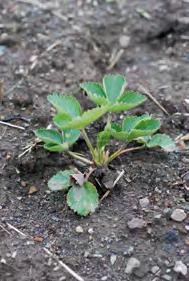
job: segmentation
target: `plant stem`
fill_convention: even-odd
[[[93,162],[83,157],[82,157],[75,153],[71,151],[68,151],[67,153],[74,158],[87,164],[92,165],[93,163]]]
[[[95,156],[94,149],[90,140],[85,130],[86,129],[82,129],[82,131],[83,137],[90,151],[93,158],[94,160],[94,154]]]
[[[141,146],[133,147],[121,150],[119,150],[114,153],[109,157],[108,162],[109,163],[116,158],[121,155],[129,152],[140,150],[144,148],[145,146],[143,145]]]

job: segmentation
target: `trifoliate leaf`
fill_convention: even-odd
[[[71,177],[74,173],[74,171],[72,170],[65,170],[63,171],[59,171],[56,175],[52,176],[50,180],[48,182],[48,186],[51,191],[55,191],[66,190],[71,186]]]
[[[63,124],[61,128],[64,129],[82,129],[86,127],[88,125],[95,121],[99,118],[106,113],[108,108],[105,106],[101,106],[103,107],[98,107],[84,112],[81,116],[74,118],[68,122],[65,122],[65,124]]]
[[[66,143],[59,144],[49,143],[45,143],[44,146],[45,149],[52,152],[63,152],[68,150],[69,148],[69,144],[65,142]]]
[[[146,143],[147,147],[149,147],[149,148],[158,146],[162,148],[166,151],[173,151],[175,148],[175,144],[174,142],[168,135],[164,134],[154,134],[156,135],[152,136],[150,140]]]
[[[109,142],[110,140],[111,134],[109,130],[104,130],[106,131],[101,131],[103,132],[98,133],[97,138],[97,145],[98,149],[104,148]]]
[[[129,90],[131,91],[125,91],[123,95],[119,98],[118,102],[121,103],[125,103],[129,105],[129,104],[135,106],[137,106],[142,103],[147,100],[146,96],[143,95],[138,92],[133,91]]]
[[[132,109],[136,107],[142,103],[146,100],[146,97],[144,95],[134,92],[133,92],[129,91],[131,92],[127,92],[114,104],[109,106],[109,112],[118,112]]]
[[[60,144],[63,142],[63,138],[61,134],[55,130],[49,129],[38,129],[34,131],[35,134],[38,138],[47,143]]]
[[[140,137],[146,136],[150,136],[156,132],[160,127],[161,124],[159,120],[155,119],[150,119],[148,120],[143,120],[137,124],[135,128],[131,130],[128,136],[128,140],[130,141],[136,139]]]
[[[66,124],[70,121],[73,120],[71,119],[73,118],[68,115],[64,113],[58,113],[53,117],[53,121],[56,126],[61,129],[63,128],[65,124]]]
[[[78,139],[80,135],[80,131],[75,129],[71,129],[73,130],[64,130],[64,141],[70,143],[68,144],[72,144],[75,143]]]
[[[146,114],[139,116],[128,116],[124,118],[122,125],[122,129],[125,131],[129,132],[136,127],[136,126],[140,121],[145,120],[151,119],[150,115]]]
[[[80,84],[80,87],[86,92],[88,96],[94,103],[98,105],[102,105],[107,104],[107,101],[106,96],[101,85],[97,83],[91,82],[87,82]]]
[[[48,101],[56,108],[59,113],[63,113],[73,118],[73,117],[80,116],[82,112],[81,107],[79,103],[76,98],[72,96],[68,96],[57,93],[54,93],[48,96]]]
[[[108,100],[111,104],[114,104],[123,93],[126,85],[126,82],[124,76],[120,75],[105,75],[103,79],[103,88],[105,93]]]
[[[91,183],[86,181],[82,187],[78,186],[74,186],[71,188],[70,189],[67,195],[67,202],[70,208],[74,210],[77,213],[82,216],[86,216],[91,213],[95,211],[95,210],[98,206],[99,202],[98,193],[95,186]]]

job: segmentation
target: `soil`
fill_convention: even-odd
[[[161,118],[163,125],[161,131],[170,134],[173,138],[189,133],[189,106],[187,102],[189,86],[189,4],[187,0],[109,1],[65,1],[30,1],[34,4],[27,4],[20,0],[1,0],[0,7],[0,77],[3,81],[4,93],[0,107],[0,119],[23,127],[23,130],[0,125],[0,213],[1,217],[0,228],[0,280],[5,281],[75,280],[56,260],[45,253],[44,248],[48,249],[87,281],[110,280],[116,281],[127,280],[157,281],[166,280],[189,280],[189,205],[188,182],[184,182],[184,175],[189,171],[189,151],[185,149],[170,153],[154,150],[137,151],[120,158],[112,163],[113,170],[108,171],[105,176],[117,175],[124,169],[124,175],[111,193],[103,202],[95,213],[85,218],[78,217],[65,205],[65,195],[61,193],[48,193],[47,188],[47,181],[56,171],[75,164],[69,157],[46,152],[39,145],[19,158],[27,145],[34,143],[33,129],[49,125],[52,111],[47,101],[47,95],[53,91],[57,91],[75,94],[85,108],[92,106],[79,90],[78,82],[90,80],[100,81],[105,73],[112,72],[126,74],[129,89],[137,89],[139,82],[149,88],[154,96],[166,109],[170,115],[166,115],[150,100],[135,111],[139,113],[147,111]],[[169,217],[175,208],[183,209],[188,216],[183,222],[176,222]],[[126,274],[125,270],[130,257],[135,257],[141,262],[141,266],[130,274]],[[128,228],[128,222],[134,218],[142,218],[145,222],[145,228],[132,230]],[[188,267],[188,272],[185,276],[174,271],[175,262],[180,260]],[[112,56],[119,52],[124,44],[122,56],[112,65]],[[95,123],[89,130],[89,134],[92,138],[101,123]],[[141,207],[139,200],[146,197],[150,201],[146,208]],[[81,140],[74,148],[87,153]],[[76,231],[77,225],[83,227],[83,234]],[[26,237],[10,228],[10,225],[22,232]],[[157,275],[153,270],[154,265],[159,267]],[[30,194],[32,185],[37,192]],[[124,36],[128,36],[123,45]]]

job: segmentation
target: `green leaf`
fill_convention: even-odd
[[[71,177],[74,173],[74,171],[72,170],[63,170],[65,171],[60,171],[55,175],[51,177],[51,178],[48,182],[48,186],[51,191],[55,191],[66,190],[72,185],[71,182]]]
[[[148,141],[146,145],[148,146],[146,147],[150,147],[149,148],[158,146],[162,148],[166,151],[173,151],[175,148],[175,144],[174,142],[168,135],[164,134],[157,134],[153,136],[152,137],[149,141]]]
[[[135,128],[131,130],[128,136],[128,140],[130,141],[136,139],[140,137],[147,136],[149,136],[155,133],[160,127],[160,121],[156,119],[151,119],[147,120],[143,120],[137,124]]]
[[[81,116],[74,118],[68,122],[62,125],[61,129],[82,129],[86,127],[88,125],[95,121],[99,118],[106,113],[108,108],[105,106],[101,106],[103,107],[98,107],[84,112]]]
[[[70,143],[68,144],[72,144],[75,143],[78,139],[80,135],[80,131],[75,129],[71,129],[73,130],[65,130],[64,133],[64,141]]]
[[[63,126],[68,123],[68,122],[72,120],[72,119],[73,118],[68,115],[64,113],[58,113],[53,117],[53,121],[56,126],[61,129],[65,127]]]
[[[48,101],[56,108],[59,113],[64,113],[64,114],[73,118],[73,117],[80,116],[82,112],[81,107],[77,99],[72,96],[68,96],[57,93],[54,93],[48,96]]]
[[[99,133],[98,132],[97,139],[97,145],[98,149],[104,148],[109,142],[110,141],[111,133],[109,130],[104,130],[106,131],[103,131]]]
[[[150,115],[146,114],[139,116],[128,116],[124,118],[122,125],[122,129],[125,131],[129,132],[133,129],[135,128],[135,127],[140,121],[145,120],[151,119]]]
[[[139,93],[130,91],[128,92],[127,92],[114,104],[109,106],[109,112],[118,112],[122,111],[129,110],[136,107],[142,103],[146,100],[146,97],[143,95]]]
[[[69,148],[69,144],[67,143],[58,144],[50,143],[45,143],[44,146],[45,149],[52,152],[60,152],[67,151]]]
[[[82,187],[78,186],[74,186],[71,188],[70,189],[67,195],[67,202],[70,208],[74,210],[77,213],[82,216],[86,216],[90,213],[94,212],[95,210],[98,206],[99,202],[98,193],[95,186],[91,183],[86,181]]]
[[[38,138],[47,143],[60,144],[63,142],[63,138],[61,134],[55,130],[49,129],[38,129],[34,131],[35,134]]]
[[[135,107],[147,100],[146,96],[142,95],[141,93],[130,90],[129,91],[125,91],[123,95],[119,98],[118,102],[123,103],[129,104],[134,106]]]
[[[118,75],[105,75],[103,79],[103,88],[107,98],[108,98],[109,102],[113,104],[114,103],[118,100],[119,97],[123,94],[126,84],[126,82],[124,76],[120,75],[116,74]]]
[[[90,99],[96,104],[98,105],[102,105],[107,104],[106,96],[101,85],[97,83],[91,82],[84,82],[86,83],[81,83],[80,86],[87,94]]]

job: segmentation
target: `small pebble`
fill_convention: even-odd
[[[188,232],[189,230],[189,225],[185,225],[185,228]]]
[[[130,229],[132,230],[137,229],[141,229],[145,227],[146,226],[146,222],[142,219],[138,218],[134,218],[127,223],[127,224],[129,228]]]
[[[108,276],[104,276],[100,279],[103,281],[104,281],[108,280]]]
[[[139,268],[141,264],[139,260],[133,257],[132,257],[128,260],[127,265],[125,271],[125,273],[130,274],[135,270],[133,269]]]
[[[151,271],[154,275],[158,275],[160,273],[160,269],[158,265],[157,267],[156,265],[152,267],[151,270]]]
[[[173,269],[176,273],[179,273],[183,275],[184,276],[188,275],[187,274],[187,266],[181,261],[177,261],[176,260],[175,265]]]
[[[183,211],[185,210],[180,209],[176,209],[172,212],[171,217],[171,219],[177,222],[181,222],[184,221],[187,216],[185,212]]]
[[[172,280],[172,277],[169,275],[166,274],[162,276],[163,280],[170,281]]]
[[[166,233],[164,238],[167,244],[168,243],[173,243],[178,242],[179,238],[179,234],[177,230],[176,229],[172,229],[170,230]]]
[[[94,232],[93,228],[89,228],[88,231],[89,234],[93,234]]]
[[[146,198],[143,198],[139,200],[139,205],[140,203],[141,208],[147,208],[149,206],[150,202],[148,198],[149,197],[144,197]]]
[[[122,35],[119,39],[119,43],[122,48],[127,48],[129,46],[130,42],[130,37],[125,35]]]
[[[84,231],[82,227],[81,226],[77,226],[75,230],[76,230],[77,233],[83,233]]]
[[[125,249],[123,254],[125,255],[123,256],[131,256],[132,255],[134,251],[134,247],[132,246],[128,246],[130,247],[126,247],[126,249]]]
[[[113,266],[115,262],[116,262],[117,258],[117,256],[113,254],[113,255],[110,256],[110,261]]]

